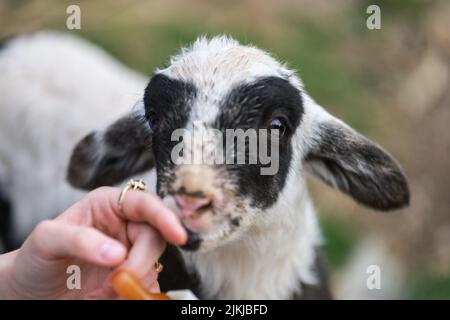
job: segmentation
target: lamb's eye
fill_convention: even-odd
[[[271,130],[275,129],[279,130],[279,132],[280,136],[284,135],[286,131],[287,127],[284,119],[280,118],[274,118],[270,123],[267,128],[267,129]]]
[[[158,124],[157,118],[154,112],[151,111],[146,114],[146,117],[149,125],[152,130],[155,130]]]

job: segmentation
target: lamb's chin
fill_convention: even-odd
[[[184,226],[188,234],[188,240],[186,244],[180,247],[182,249],[186,251],[206,252],[223,246],[227,244],[232,241],[236,238],[236,234],[235,230],[231,228],[226,224],[225,224],[217,228],[208,232],[201,233],[192,231],[185,224]]]

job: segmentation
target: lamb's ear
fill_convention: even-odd
[[[311,173],[331,186],[339,189],[352,197],[360,203],[378,210],[389,210],[399,208],[409,204],[409,190],[407,181],[400,167],[392,157],[380,147],[338,120],[331,118],[314,126],[313,142],[305,161],[306,167]]]
[[[90,133],[77,144],[74,149],[69,163],[67,179],[75,187],[86,189],[93,189],[100,186],[104,186],[113,185],[135,174],[151,168],[154,166],[153,154],[151,148],[151,130],[146,122],[143,104],[140,102],[134,106],[131,111],[104,129]]]

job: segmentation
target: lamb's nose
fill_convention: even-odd
[[[205,196],[201,193],[197,193],[189,194],[184,193],[180,194],[175,194],[175,200],[177,205],[181,211],[183,217],[191,216],[195,213],[200,209],[209,207],[211,204],[211,199]]]

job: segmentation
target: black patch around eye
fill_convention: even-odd
[[[144,97],[144,103],[147,118],[152,118],[153,121],[159,122],[163,120],[175,122],[175,124],[181,124],[176,128],[182,128],[187,121],[188,114],[191,108],[191,101],[195,98],[197,90],[192,83],[185,82],[178,80],[172,79],[162,74],[156,74],[150,81],[145,90]]]
[[[169,171],[174,164],[171,160],[171,150],[179,141],[171,141],[171,135],[174,130],[184,128],[186,125],[192,106],[192,102],[195,98],[197,93],[196,87],[191,83],[178,80],[172,79],[162,74],[156,74],[151,79],[144,93],[144,99],[145,111],[147,120],[154,131],[152,145],[158,177],[157,182],[157,189],[159,194],[161,184],[167,183],[167,176],[160,174],[164,171]]]
[[[226,165],[226,169],[237,181],[239,192],[252,200],[252,205],[264,209],[275,203],[285,184],[292,156],[292,147],[290,141],[291,135],[300,124],[303,113],[302,93],[285,79],[277,77],[266,77],[250,83],[237,86],[231,90],[221,104],[220,113],[214,126],[220,130],[241,128],[242,129],[255,129],[266,128],[272,119],[282,116],[287,119],[286,126],[286,135],[280,139],[279,154],[279,169],[275,175],[261,175],[262,164],[238,164]]]
[[[216,127],[221,129],[226,128],[251,128],[262,127],[274,117],[281,115],[285,117],[290,121],[288,123],[293,131],[299,125],[303,112],[303,105],[300,91],[291,84],[288,80],[277,77],[264,77],[253,82],[239,85],[232,89],[226,96],[221,105],[221,112],[216,123]]]

